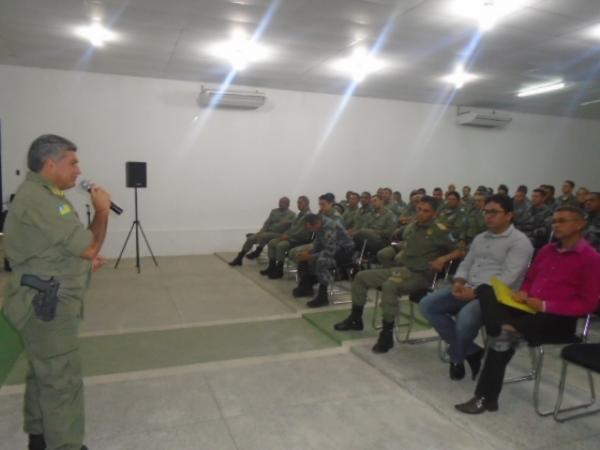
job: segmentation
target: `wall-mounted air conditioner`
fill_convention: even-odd
[[[457,118],[457,123],[460,125],[493,128],[502,128],[512,121],[512,117],[505,113],[498,112],[493,110],[484,111],[480,110],[476,110],[466,107],[458,109]]]
[[[265,104],[266,99],[266,94],[258,91],[243,91],[229,90],[211,89],[203,87],[197,99],[199,105],[203,107],[220,107],[238,109],[255,109]]]

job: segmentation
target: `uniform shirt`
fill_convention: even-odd
[[[357,223],[360,216],[360,208],[357,206],[353,208],[347,207],[342,217],[344,225],[346,229],[351,229],[356,228]]]
[[[450,252],[458,248],[457,242],[451,238],[445,225],[434,221],[423,224],[416,222],[412,222],[405,227],[403,234],[403,238],[404,242],[401,250],[394,260],[394,262],[406,267],[415,272],[423,272],[430,271],[430,263],[437,258]]]
[[[588,225],[583,234],[585,238],[596,250],[596,251],[600,252],[600,213],[594,214],[596,215],[590,214],[588,216]]]
[[[322,225],[320,230],[316,233],[312,252],[320,257],[330,258],[333,259],[338,251],[343,251],[349,253],[353,251],[355,246],[353,240],[342,225],[337,221],[322,215]]]
[[[567,316],[581,316],[595,311],[598,307],[598,302],[600,295],[600,256],[585,239],[581,239],[573,248],[563,250],[558,243],[548,244],[541,249],[527,274],[522,289],[531,297],[538,298],[545,302],[545,312],[555,314]]]
[[[579,207],[579,206],[578,202],[575,196],[571,194],[572,195],[566,196],[561,196],[556,199],[556,207],[568,206]]]
[[[56,314],[61,313],[61,305],[77,316],[81,316],[83,296],[88,286],[92,264],[79,256],[92,244],[92,233],[83,226],[70,202],[65,198],[64,193],[38,174],[30,172],[17,191],[8,213],[5,225],[5,251],[13,269],[7,284],[4,312],[16,328],[22,328],[32,313],[31,301],[36,293],[32,288],[20,286],[20,279],[23,274],[32,274],[44,279],[54,278],[60,283],[59,294],[60,302]]]
[[[294,212],[289,209],[282,210],[278,208],[271,210],[271,211],[268,217],[260,231],[262,232],[266,232],[283,233],[288,230],[291,224],[295,217]]]
[[[437,220],[445,225],[454,238],[459,239],[464,233],[466,214],[465,209],[461,207],[451,208],[447,205],[443,205],[437,215]]]
[[[487,227],[485,221],[484,215],[482,209],[472,208],[467,214],[465,221],[465,226],[462,234],[461,239],[467,243],[469,243],[479,234],[486,231]]]
[[[475,237],[465,258],[458,267],[455,277],[464,279],[474,287],[484,284],[490,284],[492,277],[497,277],[513,289],[518,288],[521,284],[534,251],[532,244],[525,234],[516,229],[512,224],[503,233],[497,234],[487,231],[480,234]]]
[[[360,207],[359,210],[358,215],[355,222],[355,226],[354,229],[358,229],[362,228],[365,223],[367,223],[372,212],[372,208],[369,206],[365,207]]]
[[[311,213],[310,209],[305,211],[299,211],[293,221],[287,233],[289,240],[298,242],[309,241],[312,233],[306,228],[306,219],[307,215]]]
[[[513,197],[513,222],[518,229],[521,229],[520,225],[522,221],[526,216],[527,212],[531,206],[531,202],[526,198],[522,203],[516,203]]]
[[[341,225],[343,228],[344,226],[343,219],[339,212],[334,208],[332,208],[328,214],[318,213],[322,216],[321,217],[330,219],[335,221]]]
[[[362,224],[361,229],[368,229],[376,231],[383,237],[389,236],[393,231],[395,224],[396,220],[394,214],[388,209],[385,207],[378,211],[373,210],[366,221]]]
[[[524,232],[530,237],[537,229],[549,233],[551,217],[553,213],[551,208],[546,205],[542,205],[540,208],[532,206],[528,209],[519,222],[520,230]]]

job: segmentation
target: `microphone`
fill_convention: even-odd
[[[91,192],[92,184],[89,180],[82,180],[80,183],[80,187],[87,191],[87,192]],[[123,210],[123,209],[113,202],[111,202],[110,209],[115,213],[118,215],[122,214]]]

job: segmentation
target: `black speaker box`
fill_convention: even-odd
[[[133,188],[147,188],[147,177],[146,162],[126,162],[126,187]]]

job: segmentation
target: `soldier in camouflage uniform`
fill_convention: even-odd
[[[235,259],[228,263],[231,266],[241,266],[244,255],[246,255],[255,244],[257,248],[246,256],[249,259],[256,259],[261,253],[264,246],[273,239],[279,237],[288,230],[295,217],[294,212],[289,209],[290,201],[286,196],[279,199],[279,207],[271,211],[267,219],[264,223],[262,228],[256,233],[248,235],[242,249],[238,254]]]
[[[550,229],[553,210],[545,204],[545,191],[541,189],[535,189],[531,197],[532,205],[519,221],[520,231],[524,232],[530,239],[535,249],[539,249],[548,242],[550,235]]]
[[[466,212],[470,211],[473,207],[475,202],[474,198],[471,194],[471,187],[466,185],[462,187],[462,191],[463,195],[461,199],[462,204],[465,209]]]
[[[443,206],[444,202],[444,193],[441,187],[434,187],[432,195],[435,201],[436,210],[437,210]]]
[[[436,212],[434,198],[425,196],[420,201],[417,208],[417,219],[406,228],[404,245],[394,261],[395,267],[362,271],[358,273],[352,284],[352,308],[350,316],[333,327],[338,331],[355,330],[363,330],[362,313],[367,300],[368,289],[381,287],[382,293],[383,328],[373,349],[377,353],[387,352],[393,345],[393,325],[399,309],[398,297],[430,286],[434,274],[442,270],[446,263],[452,259],[462,257],[465,253],[457,248],[457,244],[443,226],[435,221]]]
[[[313,295],[313,285],[318,282],[319,288],[317,296],[307,303],[307,307],[320,307],[328,304],[328,287],[332,280],[331,269],[338,267],[343,268],[351,264],[355,247],[352,239],[344,228],[339,222],[322,215],[309,214],[306,220],[308,229],[316,235],[311,249],[297,255],[298,265],[299,284],[293,291],[293,297],[304,297]]]
[[[365,191],[361,193],[359,201],[360,202],[360,206],[359,210],[358,215],[355,222],[355,227],[360,228],[368,219],[372,211],[371,200],[371,195],[369,191]]]
[[[526,195],[526,191],[524,189],[518,188],[513,198],[513,222],[516,228],[520,229],[521,224],[521,220],[525,217],[527,212],[531,206],[531,202],[527,199]]]
[[[556,198],[555,197],[555,188],[553,185],[543,184],[538,187],[545,193],[545,201],[544,199],[545,204],[549,207],[552,212],[556,209],[558,203]]]
[[[357,226],[360,215],[359,200],[360,198],[358,193],[354,192],[350,192],[344,214],[342,216],[344,227],[348,230],[358,227]]]
[[[596,250],[600,252],[600,192],[593,192],[586,195],[585,207],[588,217],[587,216],[588,225],[583,234],[585,238]]]
[[[585,209],[585,202],[587,195],[591,192],[585,187],[581,187],[577,189],[576,197],[577,201],[577,206],[582,209]]]
[[[383,199],[381,195],[377,194],[371,198],[372,211],[368,219],[361,223],[360,228],[350,230],[350,233],[354,240],[358,248],[362,248],[366,240],[366,249],[373,254],[382,248],[386,246],[389,241],[389,237],[394,228],[395,220],[393,213],[383,205]]]
[[[285,257],[290,249],[310,242],[311,238],[311,234],[306,227],[306,217],[310,212],[308,196],[300,196],[297,200],[297,206],[299,211],[293,221],[288,231],[280,237],[271,240],[268,244],[269,265],[263,270],[259,272],[263,275],[267,275],[271,279],[278,279],[283,277],[283,268]]]
[[[570,206],[579,207],[577,199],[573,193],[575,187],[575,183],[570,180],[564,180],[562,187],[562,194],[556,201],[557,207],[566,206]]]

